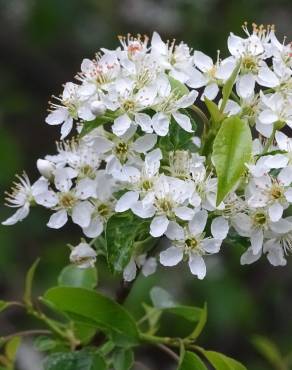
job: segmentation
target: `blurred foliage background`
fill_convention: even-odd
[[[15,173],[21,173],[24,168],[32,179],[36,179],[37,173],[34,160],[55,151],[54,143],[59,137],[59,130],[44,123],[48,101],[51,94],[58,95],[64,82],[70,81],[79,69],[82,58],[92,57],[99,47],[111,48],[118,44],[116,35],[131,33],[151,34],[156,29],[164,39],[173,38],[187,42],[195,49],[199,49],[215,57],[217,49],[222,49],[222,56],[226,53],[226,40],[229,32],[241,33],[241,26],[244,21],[269,24],[276,24],[280,39],[285,35],[292,39],[292,4],[290,0],[124,0],[0,0],[0,188],[1,196],[0,219],[5,219],[12,211],[4,208],[4,190],[8,189]],[[208,275],[203,282],[196,280],[185,269],[161,270],[153,277],[138,280],[138,284],[127,301],[127,306],[138,316],[141,302],[147,300],[150,286],[159,285],[172,292],[177,299],[184,303],[202,306],[204,302],[208,302],[209,316],[208,323],[200,344],[238,358],[252,370],[262,370],[270,368],[252,346],[251,341],[254,334],[260,334],[274,340],[284,353],[292,349],[292,272],[291,261],[285,268],[272,268],[265,259],[249,267],[239,267],[241,248],[230,244],[219,257],[209,258]],[[14,227],[0,227],[0,299],[15,299],[21,297],[24,273],[39,255],[42,260],[36,282],[36,294],[55,283],[59,272],[67,262],[69,251],[65,243],[78,243],[79,231],[70,225],[58,232],[45,227],[49,215],[44,211],[35,209],[29,218]],[[20,310],[13,310],[0,317],[0,336],[24,328],[28,328],[37,324],[23,317]],[[151,369],[173,369],[164,354],[146,349],[141,354]],[[100,261],[99,270],[101,288],[113,294],[117,287],[117,281],[111,277]],[[24,359],[18,368],[33,370],[41,369],[35,358],[32,365]],[[165,328],[171,327],[173,333],[183,330],[172,321],[170,326],[165,321]]]

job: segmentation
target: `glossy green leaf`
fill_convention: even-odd
[[[203,362],[197,354],[191,352],[185,351],[187,352],[184,352],[179,365],[178,370],[207,370],[207,368]]]
[[[247,368],[239,362],[223,354],[217,352],[211,351],[204,351],[204,355],[210,363],[215,369],[216,370],[247,370]]]
[[[254,345],[260,354],[272,365],[276,368],[282,369],[284,361],[279,349],[278,348],[272,341],[267,338],[260,336],[254,336],[252,341]]]
[[[35,273],[37,267],[40,261],[40,259],[37,259],[30,268],[27,273],[25,280],[25,284],[23,300],[26,306],[31,307],[32,305],[32,286]]]
[[[222,91],[222,102],[220,107],[220,111],[223,112],[226,106],[226,105],[231,93],[236,80],[241,67],[241,60],[239,60],[233,71],[231,75],[224,85]]]
[[[119,349],[115,351],[113,355],[113,366],[115,370],[129,370],[132,368],[134,361],[134,354],[132,350],[130,349]]]
[[[115,340],[122,343],[128,343],[132,344],[138,342],[138,332],[135,322],[129,313],[120,305],[115,302],[111,299],[97,292],[81,288],[65,287],[56,287],[47,291],[44,298],[52,304],[59,310],[65,313],[75,321],[89,325],[98,328],[115,336]]]
[[[223,201],[226,195],[231,191],[245,171],[245,163],[250,159],[252,148],[252,138],[250,129],[248,125],[238,117],[234,116],[224,120],[214,141],[212,159],[215,166],[218,179],[217,204],[218,205]]]
[[[13,305],[13,303],[2,300],[0,300],[0,312],[4,311],[5,309]]]
[[[80,340],[82,344],[86,344],[89,343],[96,333],[97,329],[87,325],[80,323],[75,322],[74,325],[74,336]]]
[[[193,146],[192,140],[194,136],[194,133],[197,127],[195,122],[191,115],[190,115],[186,109],[181,110],[181,112],[189,117],[191,121],[194,132],[190,133],[186,131],[179,126],[174,119],[171,119],[171,122],[168,135],[159,138],[159,146],[163,153],[165,158],[168,160],[169,152],[179,150],[184,150],[191,149]]]
[[[48,351],[53,349],[57,346],[57,342],[53,338],[46,336],[38,336],[34,341],[34,346],[37,350],[41,352]]]
[[[107,258],[109,266],[112,272],[117,272],[121,273],[129,262],[130,259],[135,248],[135,242],[138,241],[139,243],[149,235],[149,229],[150,221],[142,219],[136,216],[131,212],[127,212],[119,213],[114,215],[108,220],[105,233],[106,237],[106,242]]]
[[[216,124],[220,123],[224,118],[225,116],[219,109],[217,105],[217,104],[210,100],[205,97],[204,100],[205,103],[211,117],[212,121]]]
[[[90,289],[94,289],[97,285],[98,280],[97,273],[97,269],[95,268],[81,269],[74,265],[67,265],[61,272],[58,278],[58,286],[67,286],[82,287]]]
[[[206,324],[207,320],[207,305],[205,302],[203,310],[202,308],[200,316],[199,321],[194,331],[191,333],[189,337],[195,340],[196,339],[199,337],[203,330]]]
[[[44,363],[44,370],[105,370],[108,368],[105,361],[98,353],[94,353],[83,351],[73,352],[55,353],[47,357]]]
[[[83,125],[80,135],[80,137],[82,137],[88,134],[93,130],[98,127],[110,122],[113,122],[114,118],[115,120],[114,116],[110,116],[104,115],[105,116],[98,117],[91,121],[84,122]]]
[[[189,93],[189,91],[186,85],[170,76],[168,76],[169,81],[171,86],[171,90],[175,92],[179,97],[181,97]]]
[[[5,354],[8,360],[12,362],[13,363],[15,359],[17,352],[21,343],[21,337],[17,336],[15,337],[14,337],[7,342],[5,346]]]

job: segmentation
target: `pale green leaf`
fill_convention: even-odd
[[[216,370],[247,370],[247,368],[239,362],[223,354],[213,351],[204,351],[204,355],[210,363],[215,369]]]
[[[245,165],[249,160],[251,156],[252,146],[252,138],[250,129],[246,122],[242,121],[239,117],[233,116],[224,120],[214,141],[213,148],[212,160],[215,166],[218,179],[217,204],[218,206],[225,197],[234,187],[240,179],[245,170]]]
[[[180,364],[178,368],[178,370],[207,370],[207,368],[203,362],[197,354],[191,352],[185,351],[181,357]]]
[[[134,354],[132,350],[130,349],[119,349],[115,351],[113,355],[113,366],[115,370],[129,370],[132,368],[134,361]]]
[[[222,91],[222,102],[220,107],[220,111],[223,112],[224,110],[231,93],[235,82],[236,80],[241,67],[241,60],[239,60],[233,71],[231,75],[224,85]]]
[[[282,369],[284,361],[279,349],[278,348],[275,343],[273,343],[270,339],[260,336],[254,336],[252,341],[254,345],[260,354],[272,365],[276,368]]]
[[[75,321],[86,324],[100,329],[114,336],[116,341],[122,344],[126,343],[131,344],[138,342],[138,333],[135,321],[129,313],[120,305],[111,299],[97,292],[81,288],[65,287],[56,287],[46,291],[44,298],[52,304],[59,310],[65,313]]]
[[[26,275],[25,281],[25,285],[24,292],[23,300],[26,306],[31,307],[32,305],[32,286],[35,273],[37,267],[40,261],[40,259],[37,259],[33,264],[28,271]]]
[[[15,360],[16,355],[18,350],[21,343],[21,337],[17,336],[15,336],[6,343],[5,348],[5,354],[8,360],[12,362],[12,364]]]
[[[90,289],[94,289],[97,285],[98,280],[97,275],[97,269],[93,268],[81,269],[74,265],[67,265],[61,272],[58,278],[58,286],[69,286],[82,287]]]

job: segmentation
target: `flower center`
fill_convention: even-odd
[[[156,200],[156,204],[157,208],[164,213],[169,214],[172,210],[172,202],[169,200],[165,198],[164,198]]]
[[[143,181],[142,185],[142,189],[146,191],[150,190],[152,188],[153,184],[150,180],[146,180],[144,181]]]
[[[127,111],[133,111],[135,107],[135,102],[131,100],[126,100],[123,104],[123,106],[122,104],[124,110]]]
[[[76,198],[75,197],[72,193],[68,192],[69,193],[62,193],[60,194],[59,203],[61,207],[65,209],[69,209],[73,207],[74,206],[76,202]]]
[[[199,247],[199,242],[194,238],[189,238],[185,240],[185,243],[189,250],[190,249],[192,250],[197,249],[198,245]]]
[[[254,214],[253,219],[255,225],[262,226],[266,224],[267,218],[265,213],[261,212],[258,212]]]
[[[121,142],[117,144],[115,150],[117,155],[123,155],[127,154],[128,149],[128,145],[126,143],[122,142]]]
[[[270,193],[270,195],[272,199],[276,200],[280,199],[284,196],[283,191],[283,190],[280,186],[276,185],[275,185],[271,188]]]
[[[109,215],[110,211],[110,210],[107,204],[102,203],[102,204],[99,205],[97,209],[97,210],[100,215],[100,216],[105,217]]]
[[[258,68],[257,62],[254,57],[247,55],[243,58],[242,62],[242,66],[245,71],[250,72],[256,72]]]

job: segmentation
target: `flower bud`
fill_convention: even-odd
[[[90,108],[92,113],[96,116],[102,116],[106,111],[106,105],[99,101],[95,101],[91,103]]]
[[[50,179],[52,176],[55,169],[55,167],[50,161],[42,159],[38,159],[37,162],[37,168],[40,174],[44,177],[48,179]]]
[[[79,267],[84,269],[87,268],[94,267],[94,265],[96,261],[96,251],[92,248],[91,248],[89,244],[82,242],[73,249],[70,255],[70,261]]]

